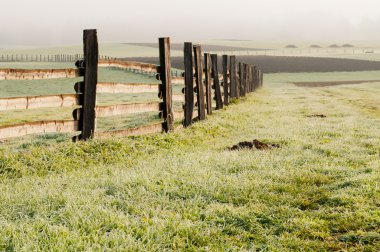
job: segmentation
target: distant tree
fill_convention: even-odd
[[[321,48],[321,46],[313,44],[314,45],[310,45],[310,48]]]
[[[328,47],[330,48],[339,48],[339,45],[335,44],[333,44]]]
[[[299,48],[295,45],[292,44],[285,46],[285,48],[294,48],[292,49],[297,48]]]
[[[349,44],[345,44],[341,46],[344,48],[352,48],[355,46],[350,44]]]

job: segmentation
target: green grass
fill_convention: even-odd
[[[0,151],[0,250],[11,251],[125,251],[161,251],[165,250],[210,251],[380,251],[380,192],[378,184],[380,173],[379,106],[376,99],[380,92],[379,83],[318,88],[305,88],[287,84],[289,75],[266,75],[265,88],[220,112],[216,112],[205,121],[175,133],[131,138],[117,138],[73,144],[65,142],[57,143],[41,138],[18,145],[2,145]],[[246,150],[228,152],[227,148],[241,141],[255,139],[280,144],[281,148],[268,151]],[[307,118],[313,114],[326,114],[326,118]],[[319,75],[309,74],[309,80],[320,79]],[[51,138],[62,140],[61,136],[52,134]]]

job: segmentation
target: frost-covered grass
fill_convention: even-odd
[[[0,251],[125,251],[152,251],[175,250],[200,251],[380,251],[380,168],[379,153],[380,149],[379,102],[380,87],[378,83],[317,88],[304,88],[285,83],[278,76],[274,83],[266,82],[264,88],[220,112],[216,112],[205,121],[175,133],[141,137],[98,140],[84,143],[50,142],[42,138],[18,145],[4,145],[0,149]],[[255,139],[280,144],[282,148],[266,151],[249,150],[231,151],[225,149],[241,141]],[[327,118],[308,118],[314,114],[325,114]],[[266,76],[267,82],[274,76]]]

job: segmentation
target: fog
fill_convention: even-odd
[[[225,39],[295,41],[333,41],[342,42],[358,40],[380,40],[380,0],[321,0],[317,1],[301,0],[262,0],[258,1],[240,0],[220,0],[216,1],[194,0],[190,1],[172,0],[149,0],[141,1],[119,0],[98,1],[92,0],[68,0],[64,1],[48,0],[1,0],[3,8],[0,17],[0,45],[50,45],[81,44],[82,29],[91,28],[98,28],[99,38],[102,42],[141,42],[156,41],[157,37],[168,36],[177,41],[190,40]]]

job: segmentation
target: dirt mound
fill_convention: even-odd
[[[268,143],[264,143],[256,139],[250,142],[248,141],[241,142],[236,145],[232,146],[229,150],[233,151],[235,150],[248,149],[255,149],[253,148],[260,150],[267,150],[280,147],[280,145],[276,144]]]
[[[312,117],[322,118],[326,118],[327,116],[323,114],[314,114],[312,115],[308,115],[305,117],[314,118]]]

